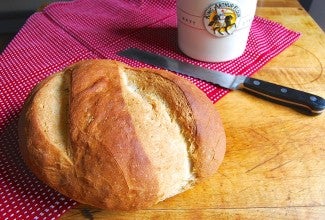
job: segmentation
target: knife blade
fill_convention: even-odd
[[[136,60],[151,65],[189,76],[203,80],[220,86],[229,89],[234,90],[238,89],[243,90],[262,98],[281,104],[292,107],[295,109],[304,110],[303,113],[314,114],[319,114],[323,112],[325,108],[325,100],[321,97],[313,94],[287,87],[251,77],[242,76],[238,76],[223,72],[200,67],[168,57],[152,53],[135,48],[129,48],[116,53],[120,56]]]

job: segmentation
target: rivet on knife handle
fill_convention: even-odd
[[[313,114],[320,114],[325,108],[325,99],[316,95],[301,91],[268,82],[261,80],[247,77],[241,86],[241,90],[242,89],[252,92],[265,98],[273,100],[288,105],[299,108],[302,108],[307,111]]]

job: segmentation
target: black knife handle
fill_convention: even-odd
[[[247,77],[242,85],[242,89],[250,92],[267,99],[278,102],[282,104],[304,110],[312,114],[320,114],[325,108],[325,99],[319,96],[305,92],[290,88],[268,82],[253,78]]]

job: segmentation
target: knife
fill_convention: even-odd
[[[325,101],[322,97],[302,91],[268,82],[259,79],[243,76],[238,76],[214,70],[207,69],[161,55],[155,54],[135,48],[130,48],[116,53],[121,56],[143,62],[147,64],[169,70],[216,84],[222,87],[233,90],[240,89],[248,92],[262,98],[281,104],[292,107],[298,110],[303,110],[303,113],[314,114],[321,114],[325,108]]]

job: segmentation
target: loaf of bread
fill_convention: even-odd
[[[39,179],[61,193],[79,202],[101,208],[115,210],[133,210],[146,208],[186,190],[199,181],[215,173],[222,161],[225,153],[225,135],[221,120],[215,108],[205,94],[187,80],[167,71],[144,68],[132,68],[120,62],[111,60],[85,60],[70,66],[58,73],[51,75],[34,88],[24,105],[19,122],[19,141],[21,154],[26,164]]]

